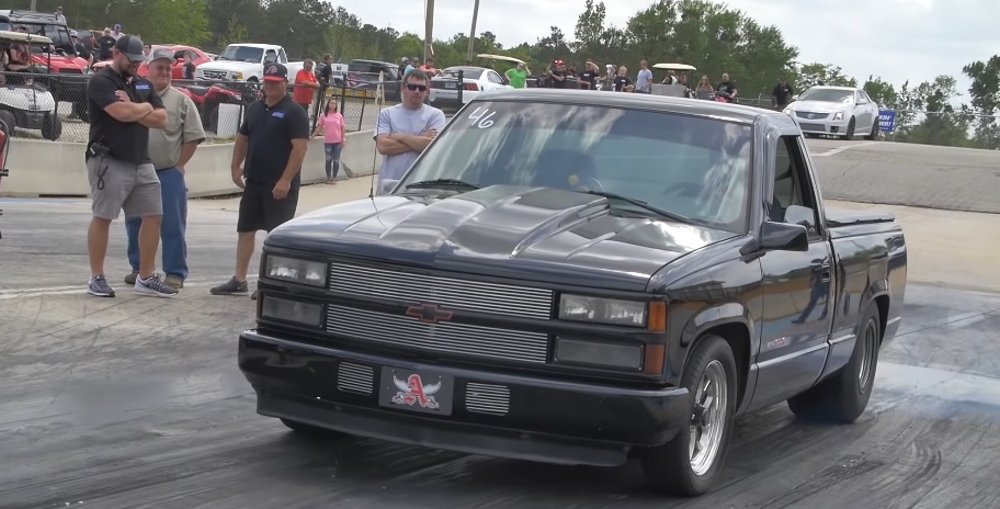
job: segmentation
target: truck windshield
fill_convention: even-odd
[[[221,60],[229,60],[256,63],[261,63],[264,51],[262,48],[246,46],[238,46],[232,45],[227,47],[219,58]]]
[[[751,126],[721,120],[658,112],[597,106],[498,101],[477,103],[460,113],[409,171],[395,192],[402,192],[409,183],[439,179],[457,179],[482,188],[493,185],[540,186],[603,191],[641,201],[653,207],[728,231],[741,232],[746,228],[751,161],[752,133]]]

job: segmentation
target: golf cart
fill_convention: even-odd
[[[693,77],[692,73],[697,70],[694,66],[680,63],[657,63],[652,66],[652,69],[660,69],[668,72],[668,76],[679,74],[683,75],[686,79],[673,84],[661,83],[654,83],[651,90],[652,94],[676,97],[691,97],[691,85]]]
[[[29,60],[18,62],[9,61],[14,54],[11,50],[16,48],[30,53],[30,47],[34,45],[44,46],[46,52],[50,54],[52,42],[48,37],[18,32],[0,31],[0,59],[3,63],[4,72],[0,81],[0,118],[9,128],[8,135],[13,136],[17,128],[40,129],[43,137],[49,140],[56,140],[61,136],[62,125],[57,112],[57,104],[52,93],[36,78],[45,76],[48,70]]]

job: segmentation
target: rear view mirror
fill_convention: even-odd
[[[805,226],[795,224],[781,223],[767,221],[762,224],[759,244],[761,249],[766,250],[801,251],[803,252],[808,251],[808,232]]]

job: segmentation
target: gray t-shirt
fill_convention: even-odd
[[[416,135],[431,129],[435,129],[439,132],[445,127],[446,121],[444,113],[439,109],[425,104],[420,109],[411,110],[400,104],[381,110],[378,117],[375,135],[402,133]],[[383,160],[379,173],[378,194],[387,194],[418,157],[419,152],[409,151],[404,153],[395,155],[382,155]]]
[[[639,91],[651,91],[651,84],[653,76],[651,71],[648,69],[643,69],[638,72],[635,89]]]

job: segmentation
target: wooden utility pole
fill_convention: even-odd
[[[470,34],[468,42],[467,57],[466,62],[469,66],[473,63],[475,39],[476,35],[476,28],[479,6],[479,0],[475,0]]]
[[[424,62],[429,57],[433,57],[433,49],[432,45],[433,41],[433,29],[434,7],[434,0],[425,0],[425,25],[424,58]]]

